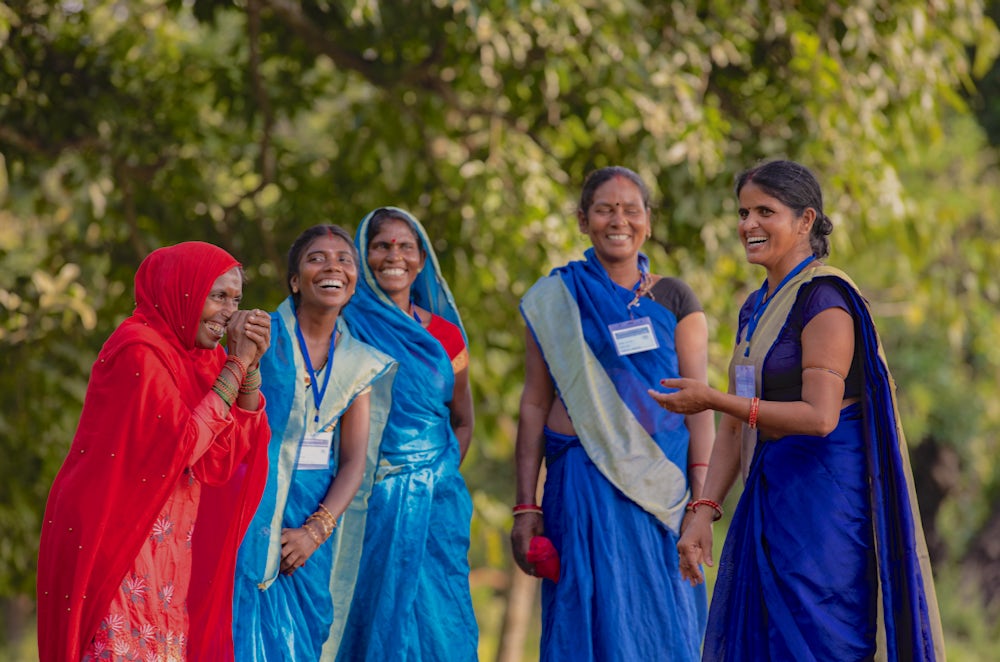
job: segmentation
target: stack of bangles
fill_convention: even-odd
[[[319,548],[330,536],[337,525],[336,519],[323,503],[320,503],[318,509],[308,517],[302,528],[307,531]]]
[[[227,358],[222,371],[211,388],[230,408],[240,394],[250,394],[260,387],[261,383],[260,373],[257,367],[248,371],[244,362],[235,355],[231,354]],[[236,386],[226,375],[227,371],[234,378]]]
[[[686,511],[694,513],[697,511],[698,506],[705,505],[711,507],[715,512],[713,516],[713,521],[717,521],[721,519],[723,515],[722,507],[715,501],[709,499],[702,498],[693,501],[687,504],[685,508]]]
[[[520,504],[516,505],[512,508],[513,516],[516,516],[531,513],[542,515],[543,513],[542,509],[537,504],[529,504]]]

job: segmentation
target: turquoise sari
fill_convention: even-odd
[[[451,361],[440,343],[381,290],[368,264],[366,241],[371,213],[362,222],[356,234],[362,273],[356,294],[344,316],[360,338],[395,358],[399,363],[367,513],[359,578],[337,657],[345,662],[395,660],[424,660],[428,662],[477,659],[478,629],[471,601],[468,558],[472,501],[459,470],[459,445],[450,424],[449,403],[455,383]],[[430,241],[421,225],[405,211],[393,210],[410,220],[426,253],[427,263],[411,288],[414,303],[462,327],[455,302],[442,276]]]
[[[272,315],[272,344],[261,361],[262,391],[265,395],[272,434],[269,449],[269,470],[264,495],[239,550],[234,599],[234,636],[237,661],[333,659],[334,652],[328,640],[337,640],[357,578],[361,541],[356,522],[363,522],[368,493],[374,476],[377,447],[385,421],[376,410],[376,403],[388,400],[395,364],[389,357],[356,339],[341,317],[337,322],[339,337],[332,360],[330,380],[319,411],[319,424],[313,423],[313,401],[304,381],[308,374],[295,332],[296,317],[290,297]],[[290,575],[280,574],[282,528],[300,528],[324,498],[337,471],[339,456],[339,420],[357,396],[371,388],[372,413],[369,437],[369,458],[361,488],[331,537],[313,553],[306,564]],[[298,469],[298,458],[305,434],[317,431],[334,429],[334,442],[327,469]]]

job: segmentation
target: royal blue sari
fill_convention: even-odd
[[[357,336],[398,360],[399,366],[394,382],[391,409],[381,443],[377,473],[369,501],[358,582],[339,648],[339,661],[424,660],[428,662],[477,659],[478,628],[471,600],[468,557],[472,501],[459,470],[459,444],[450,424],[450,402],[454,385],[453,365],[442,345],[408,314],[399,309],[380,288],[366,260],[370,213],[362,222],[356,234],[362,272],[355,297],[345,315]],[[427,255],[427,264],[410,289],[415,303],[461,327],[460,316],[441,273],[431,244],[422,226],[405,211],[393,209],[410,221]]]
[[[524,297],[521,308],[578,436],[545,431],[547,471],[543,499],[545,529],[562,558],[559,583],[543,580],[541,659],[582,661],[697,660],[707,611],[704,586],[693,587],[681,580],[676,547],[684,506],[690,497],[686,473],[689,437],[683,416],[664,411],[646,392],[662,378],[679,376],[674,334],[678,320],[671,311],[645,297],[629,311],[636,292],[614,284],[590,248],[584,261],[572,262],[539,281]],[[632,312],[636,318],[649,317],[660,348],[619,357],[607,325],[628,321]],[[645,269],[645,256],[640,256],[640,268]]]
[[[837,428],[826,437],[796,435],[756,442],[744,489],[725,540],[706,635],[704,659],[709,661],[812,660],[856,660],[931,661],[943,656],[940,622],[903,436],[897,415],[893,383],[866,303],[847,277],[830,267],[817,267],[791,282],[784,308],[776,303],[779,317],[760,324],[772,328],[758,351],[767,351],[786,319],[785,315],[799,288],[817,277],[831,278],[843,291],[855,323],[856,360],[863,360],[864,389],[860,403],[843,408]]]

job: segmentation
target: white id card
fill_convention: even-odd
[[[739,364],[735,366],[736,396],[751,398],[756,396],[755,371],[753,365],[741,365]]]
[[[329,468],[329,460],[332,443],[333,431],[319,431],[305,436],[301,445],[297,466],[297,470],[325,470]]]
[[[659,348],[659,343],[655,334],[649,317],[644,317],[608,326],[611,333],[619,356],[624,356],[651,350]]]

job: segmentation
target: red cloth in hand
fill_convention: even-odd
[[[558,553],[550,539],[544,536],[533,536],[530,541],[526,559],[534,565],[536,576],[549,579],[557,583],[560,575],[560,559]]]

